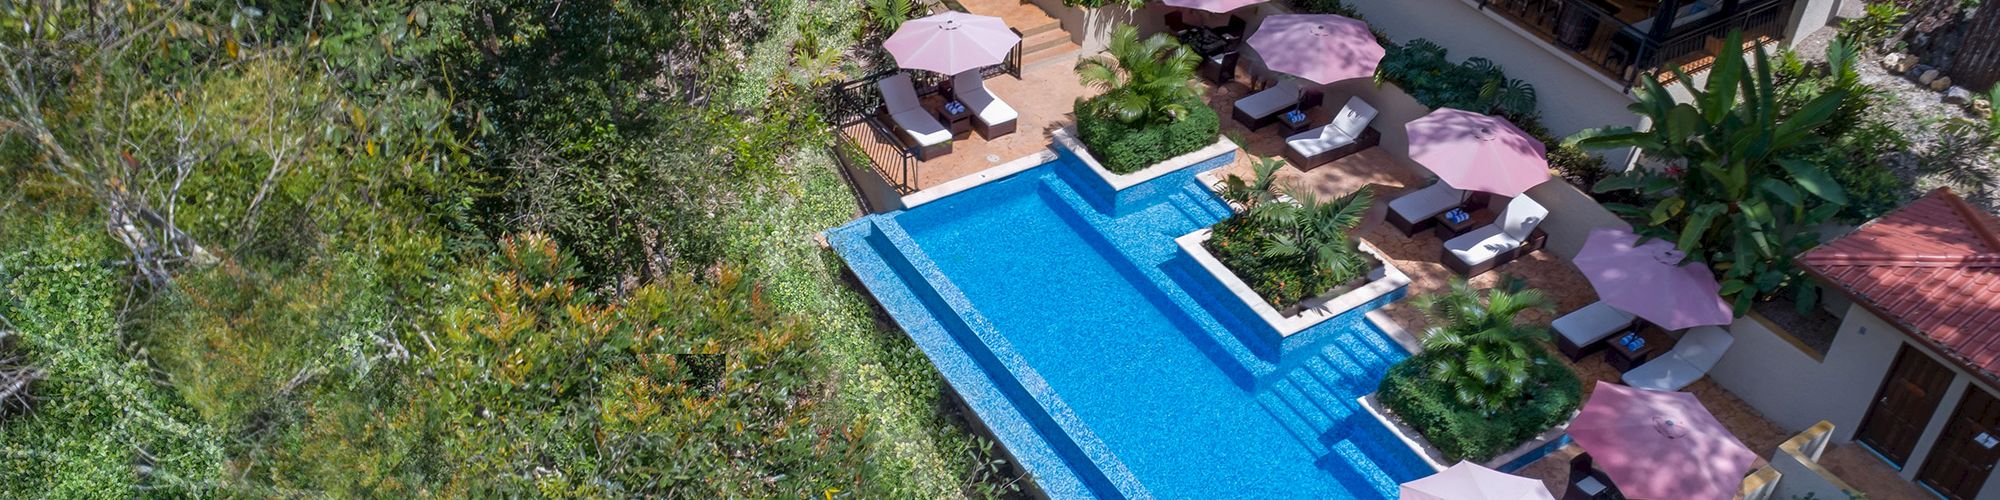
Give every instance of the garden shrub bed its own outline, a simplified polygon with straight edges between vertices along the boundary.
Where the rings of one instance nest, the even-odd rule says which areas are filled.
[[[1181,120],[1163,123],[1126,123],[1097,112],[1077,112],[1077,126],[1078,138],[1109,171],[1119,174],[1128,174],[1181,155],[1193,152],[1215,143],[1219,135],[1219,116],[1198,98],[1179,104],[1189,110]],[[1079,110],[1097,109],[1096,98],[1079,103]]]
[[[1568,368],[1546,354],[1538,355],[1530,372],[1531,379],[1540,382],[1527,388],[1526,395],[1508,408],[1490,415],[1459,403],[1449,385],[1432,376],[1433,360],[1446,356],[1463,356],[1458,352],[1447,350],[1426,350],[1394,366],[1379,385],[1377,397],[1394,415],[1419,433],[1451,461],[1463,460],[1484,461],[1509,450],[1568,419],[1579,406],[1582,399],[1582,383]]]
[[[1279,310],[1286,311],[1304,301],[1343,287],[1357,286],[1368,278],[1370,271],[1382,265],[1371,255],[1360,250],[1357,242],[1350,240],[1339,252],[1352,257],[1345,260],[1353,265],[1322,270],[1314,260],[1300,256],[1272,256],[1266,250],[1272,244],[1274,229],[1263,218],[1238,216],[1225,220],[1212,228],[1211,238],[1203,245],[1227,268],[1255,290],[1259,296]]]

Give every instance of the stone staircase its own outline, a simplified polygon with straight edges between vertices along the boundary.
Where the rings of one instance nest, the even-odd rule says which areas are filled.
[[[1074,64],[1081,48],[1071,40],[1071,34],[1061,29],[1060,21],[1051,17],[1038,6],[1019,0],[958,0],[960,4],[970,13],[1001,18],[1011,27],[1021,32],[1023,39],[1021,67],[1023,71],[1051,64]]]

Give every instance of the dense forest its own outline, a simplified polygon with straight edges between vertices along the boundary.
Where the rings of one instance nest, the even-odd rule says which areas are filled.
[[[810,89],[845,77],[862,3],[844,0],[95,1],[19,0],[0,6],[0,497],[363,496],[943,497],[1006,494],[1017,482],[945,402],[941,381],[913,346],[841,281],[839,260],[813,243],[813,234],[855,216],[854,198],[833,168]]]

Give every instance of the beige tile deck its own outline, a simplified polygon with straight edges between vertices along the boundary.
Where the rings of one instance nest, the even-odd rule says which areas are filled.
[[[918,164],[907,176],[900,170],[899,163],[877,156],[877,174],[905,193],[927,188],[1046,149],[1051,143],[1050,132],[1073,123],[1072,107],[1077,99],[1094,95],[1098,92],[1081,85],[1072,69],[1057,63],[1027,70],[1020,78],[1006,75],[988,79],[986,85],[989,91],[1012,107],[1020,114],[1016,132],[989,140],[974,131],[954,138],[952,153]],[[888,140],[873,133],[864,124],[844,130],[869,152]]]

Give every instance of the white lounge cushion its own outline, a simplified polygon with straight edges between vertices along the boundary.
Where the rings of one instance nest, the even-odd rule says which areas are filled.
[[[1633,322],[1635,317],[1600,300],[1556,319],[1552,324],[1555,331],[1574,346],[1585,346],[1604,339],[1616,333]]]
[[[1354,143],[1367,128],[1368,123],[1377,115],[1378,111],[1358,97],[1352,97],[1331,123],[1293,135],[1287,139],[1287,146],[1304,156],[1312,156]]]
[[[1389,202],[1389,208],[1407,221],[1419,221],[1430,218],[1460,204],[1464,200],[1465,192],[1452,187],[1445,182],[1439,181],[1415,191],[1399,196]]]
[[[943,143],[950,140],[952,136],[949,130],[928,111],[922,107],[910,78],[906,74],[898,73],[878,80],[877,85],[883,95],[885,107],[889,110],[892,120],[914,141],[921,146],[927,147]]]
[[[1519,248],[1537,226],[1548,214],[1548,210],[1524,194],[1510,200],[1498,224],[1480,227],[1446,241],[1444,245],[1452,254],[1468,265],[1483,263],[1502,253]]]
[[[1703,326],[1689,331],[1665,356],[1648,362],[1624,374],[1622,378],[1629,387],[1655,390],[1670,391],[1682,389],[1703,377],[1714,366],[1733,343],[1733,336],[1721,328],[1712,326]]]
[[[1523,242],[1504,233],[1498,225],[1487,225],[1472,230],[1446,241],[1445,246],[1456,258],[1469,265],[1490,261],[1500,254],[1520,247]]]
[[[1018,113],[1006,103],[995,96],[983,86],[984,79],[976,69],[955,75],[953,81],[953,93],[973,112],[975,119],[989,126],[1011,122],[1018,118]]]
[[[1254,94],[1236,100],[1233,105],[1238,110],[1242,111],[1247,115],[1260,118],[1273,115],[1281,110],[1298,104],[1301,93],[1301,89],[1297,83],[1291,80],[1283,80],[1269,88]]]

